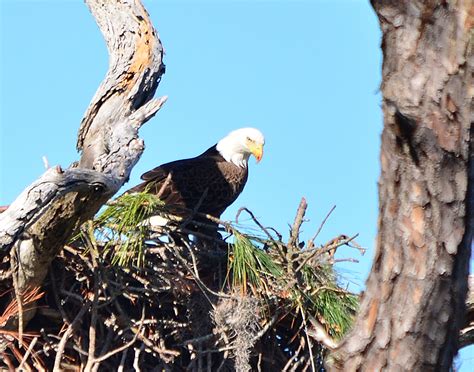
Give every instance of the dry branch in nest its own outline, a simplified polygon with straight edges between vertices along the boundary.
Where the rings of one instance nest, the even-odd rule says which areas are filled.
[[[306,243],[300,241],[299,234],[306,206],[303,200],[287,243],[275,230],[265,227],[250,214],[257,227],[238,230],[233,224],[221,221],[221,232],[226,239],[217,239],[215,233],[206,237],[202,232],[199,239],[180,229],[193,224],[188,221],[176,221],[159,229],[141,229],[141,224],[130,218],[127,225],[118,226],[114,218],[121,210],[144,219],[164,209],[160,202],[150,203],[150,194],[127,195],[127,203],[114,202],[97,220],[84,223],[80,232],[54,261],[37,306],[37,313],[26,329],[23,344],[19,346],[13,337],[0,334],[5,368],[20,364],[31,369],[51,368],[95,370],[99,369],[146,370],[320,370],[328,347],[332,347],[348,328],[357,306],[357,298],[338,285],[329,254],[344,244],[359,248],[352,238],[343,235],[323,245],[315,245],[315,238]],[[129,260],[119,261],[116,256],[125,254],[122,245],[128,246]],[[8,306],[7,296],[3,296],[3,307]],[[139,200],[145,212],[138,209]],[[137,239],[130,245],[129,239]],[[36,343],[31,346],[32,336]],[[219,221],[213,218],[210,224]]]

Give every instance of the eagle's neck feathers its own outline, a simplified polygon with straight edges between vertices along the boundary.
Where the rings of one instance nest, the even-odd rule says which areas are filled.
[[[228,136],[217,142],[216,149],[225,160],[234,164],[242,168],[247,168],[249,158],[251,154],[247,151],[243,145],[233,137]]]

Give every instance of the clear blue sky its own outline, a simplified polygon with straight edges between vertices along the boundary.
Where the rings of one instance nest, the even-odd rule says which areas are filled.
[[[359,258],[360,264],[348,263],[337,265],[342,275],[362,285],[369,270],[374,251],[377,214],[377,180],[379,172],[379,148],[382,125],[379,85],[381,77],[380,32],[377,19],[368,2],[360,0],[320,1],[149,1],[144,1],[165,48],[167,69],[156,95],[169,95],[167,105],[140,131],[147,147],[126,188],[136,184],[143,172],[164,162],[197,155],[230,131],[243,126],[256,126],[267,136],[264,157],[258,166],[251,160],[249,181],[244,192],[223,217],[231,220],[240,206],[250,207],[264,224],[286,232],[302,196],[307,199],[309,206],[303,237],[310,238],[332,205],[338,205],[317,241],[322,243],[339,234],[360,234],[358,242],[369,249],[365,257],[360,257],[356,251],[347,249],[338,256]],[[77,130],[82,116],[107,69],[108,58],[104,42],[87,8],[82,1],[33,1],[1,0],[0,205],[8,204],[30,183],[44,171],[42,157],[46,155],[51,165],[59,164],[65,167],[78,158],[75,148]]]

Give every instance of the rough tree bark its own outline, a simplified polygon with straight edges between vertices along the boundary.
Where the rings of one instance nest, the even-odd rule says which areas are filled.
[[[458,348],[458,333],[464,320],[469,258],[472,238],[473,176],[473,164],[470,160],[473,123],[473,42],[474,0],[435,1],[405,0],[401,1],[371,0],[378,17],[383,33],[382,47],[384,56],[382,89],[383,95],[384,128],[382,136],[381,163],[382,170],[379,183],[379,228],[376,253],[354,329],[345,339],[335,354],[333,370],[362,371],[448,371]]]
[[[162,45],[141,2],[134,0],[85,0],[106,40],[110,58],[108,74],[95,95],[81,123],[78,140],[78,149],[83,151],[79,163],[65,170],[58,167],[49,170],[22,193],[0,217],[0,251],[3,255],[9,252],[14,254],[18,270],[14,269],[18,292],[41,285],[51,262],[79,225],[93,216],[106,201],[127,181],[132,168],[138,160],[144,149],[143,141],[138,137],[138,129],[160,109],[166,98],[152,99],[164,71]]]

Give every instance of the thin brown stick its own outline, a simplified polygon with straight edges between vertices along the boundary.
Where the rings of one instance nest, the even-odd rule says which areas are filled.
[[[53,370],[58,372],[60,369],[61,358],[62,358],[68,338],[69,338],[82,317],[89,308],[91,304],[90,302],[85,303],[72,322],[64,333],[57,347],[56,353]]]
[[[317,250],[312,251],[301,263],[297,268],[295,271],[295,273],[299,272],[308,262],[309,260],[313,258],[317,255],[319,256],[325,253],[338,248],[339,247],[348,243],[355,239],[359,234],[357,234],[352,237],[347,239],[342,240],[342,241],[331,244],[330,245]]]
[[[311,249],[314,245],[314,242],[315,240],[318,236],[325,224],[336,207],[336,205],[334,205],[329,211],[321,223],[318,229],[312,238],[308,241],[307,248],[307,249]]]
[[[255,336],[252,342],[253,344],[261,338],[277,321],[280,314],[280,312],[278,311],[276,311],[272,318],[267,323]]]
[[[329,349],[333,350],[337,348],[339,344],[329,335],[321,324],[312,316],[308,314],[308,318],[313,328],[305,332],[314,339]]]
[[[188,264],[185,259],[181,256],[177,250],[172,247],[171,246],[170,250],[181,262],[193,277],[195,281],[198,285],[203,291],[203,292],[207,292],[219,298],[232,298],[232,296],[224,294],[225,293],[218,293],[212,290],[205,285],[202,281],[195,273],[195,271],[197,268],[194,270],[190,268]],[[214,307],[213,303],[208,296],[204,293],[209,302]]]
[[[199,343],[203,343],[201,342],[207,341],[215,337],[216,336],[212,333],[207,335],[206,335],[184,341],[182,344],[185,345]]]
[[[199,208],[201,207],[202,203],[206,197],[208,193],[209,188],[206,188],[202,194],[196,205],[193,209],[191,214],[180,224],[180,228],[184,228],[185,227],[191,222],[198,212]]]
[[[307,323],[306,316],[305,312],[301,306],[300,307],[300,311],[302,318],[303,323],[306,337],[307,339],[308,345],[308,349],[311,362],[311,367],[313,372],[316,372],[316,370],[314,362],[314,358],[312,350],[312,345],[311,341],[309,337]]]
[[[127,348],[123,351],[119,366],[117,372],[123,372],[124,368],[124,366],[126,359],[129,348]]]
[[[139,327],[137,333],[135,333],[133,337],[130,341],[115,349],[99,357],[94,358],[94,363],[98,363],[102,362],[116,354],[129,348],[135,343],[138,338],[138,335],[141,334],[141,331],[143,323],[145,313],[143,310],[142,318],[139,324]]]
[[[286,372],[291,367],[295,360],[298,364],[298,362],[300,353],[303,348],[304,342],[302,342],[300,341],[298,348],[295,353],[294,356],[290,357],[284,367],[281,372]]]
[[[236,215],[236,223],[238,223],[238,219],[241,213],[244,211],[249,214],[252,219],[257,226],[263,231],[269,240],[269,241],[275,248],[277,252],[283,260],[287,260],[284,252],[286,248],[282,243],[282,235],[278,233],[275,229],[271,228],[267,228],[262,225],[252,212],[248,208],[242,207],[238,211]],[[275,241],[273,237],[268,230],[272,230],[277,234],[279,241]]]
[[[265,233],[269,240],[274,240],[272,235],[269,233],[267,228],[263,226],[255,216],[252,211],[245,207],[241,207],[237,212],[235,219],[236,219],[236,223],[238,223],[238,220],[242,212],[244,211],[249,214],[251,218],[258,227]]]
[[[165,181],[162,185],[159,191],[156,195],[157,198],[160,199],[166,189],[171,181],[172,175],[172,173],[169,173],[165,180]]]
[[[98,266],[96,261],[95,256],[96,247],[91,247],[91,255],[93,267],[94,288],[92,304],[91,319],[89,329],[89,336],[88,359],[86,365],[84,369],[86,372],[90,372],[95,362],[95,355],[96,337],[97,313],[98,309],[97,309],[99,293],[99,287]]]
[[[141,353],[145,348],[145,345],[143,344],[139,347],[141,348],[135,348],[135,354],[133,363],[133,367],[135,371],[140,372],[141,370],[139,365],[139,361]]]
[[[9,369],[9,371],[15,371],[16,369],[14,364],[10,358],[7,353],[3,352],[1,354],[4,362],[6,363]]]
[[[18,370],[21,371],[28,358],[33,350],[34,347],[38,339],[38,337],[34,337],[32,341],[31,341],[25,354],[24,355],[22,360],[19,366],[18,365]]]
[[[19,286],[19,279],[18,281],[19,272],[18,268],[19,266],[19,262],[17,259],[18,247],[14,247],[11,251],[10,256],[11,261],[12,279],[14,290],[18,311],[18,344],[20,348],[23,343],[23,335],[24,323],[23,310],[24,312],[23,305],[23,294]]]
[[[288,246],[290,247],[294,247],[298,241],[300,228],[304,220],[305,212],[306,214],[307,204],[306,199],[303,197],[300,202],[295,218],[294,222],[290,231],[290,238],[288,242]]]

